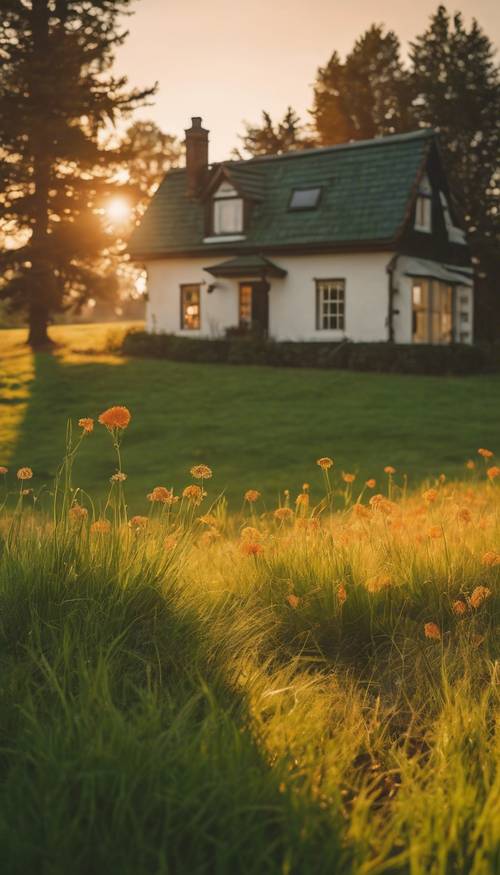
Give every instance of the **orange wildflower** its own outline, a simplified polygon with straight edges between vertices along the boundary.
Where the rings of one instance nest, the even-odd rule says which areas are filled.
[[[342,478],[345,483],[349,484],[354,482],[356,478],[356,474],[350,473],[342,472]]]
[[[465,614],[467,610],[467,606],[465,602],[461,599],[453,602],[452,609],[454,614],[458,616]]]
[[[290,508],[286,507],[279,507],[274,512],[274,516],[277,520],[282,521],[289,519],[294,516],[293,512]]]
[[[438,491],[435,489],[431,488],[424,491],[422,495],[423,499],[428,503],[432,503],[437,499],[438,495]]]
[[[337,598],[340,605],[341,606],[344,604],[347,598],[347,593],[344,584],[340,584],[337,588]]]
[[[4,475],[8,473],[8,468],[4,466],[0,466],[0,475]]]
[[[300,602],[300,598],[296,595],[292,593],[287,596],[287,601],[291,608],[295,609],[299,606]]]
[[[140,515],[134,515],[130,520],[130,526],[137,529],[144,528],[148,525],[149,521],[148,517]]]
[[[192,476],[198,479],[208,479],[213,476],[213,472],[208,466],[203,464],[193,466],[190,470]]]
[[[90,532],[94,534],[105,534],[111,532],[111,524],[108,520],[104,519],[100,519],[95,521],[90,528]]]
[[[477,586],[473,591],[470,597],[469,601],[471,606],[475,609],[479,608],[483,604],[486,599],[490,597],[491,591],[488,587],[484,586]]]
[[[88,510],[77,503],[70,508],[69,512],[69,516],[75,521],[82,521],[88,517]]]
[[[261,544],[257,542],[249,541],[246,540],[241,543],[240,549],[243,554],[250,556],[257,556],[263,553],[263,548]]]
[[[99,415],[98,419],[99,423],[105,426],[108,430],[119,429],[125,429],[129,424],[131,419],[131,415],[128,409],[123,406],[113,406]]]
[[[17,478],[22,481],[31,479],[33,476],[33,470],[29,467],[21,467],[17,472]]]
[[[195,484],[192,484],[185,487],[182,494],[183,498],[186,498],[194,504],[196,505],[200,504],[203,499],[206,495],[206,492],[199,486]]]
[[[460,522],[465,523],[469,523],[472,519],[472,515],[470,511],[467,507],[460,507],[457,512],[457,518]]]
[[[263,536],[259,530],[251,526],[247,526],[242,529],[241,534],[241,538],[248,540],[259,541]]]
[[[370,518],[370,513],[369,509],[360,503],[355,503],[352,509],[355,515],[361,518]]]
[[[473,459],[469,459],[465,464],[465,467],[469,470],[474,470],[476,466],[476,464]]]
[[[439,626],[435,623],[432,622],[424,624],[424,633],[426,638],[434,640],[440,640],[441,636],[441,632]]]
[[[317,460],[317,465],[323,470],[327,470],[331,468],[333,466],[334,462],[330,457],[322,457]]]
[[[486,459],[492,458],[494,454],[491,450],[484,448],[479,448],[477,452],[481,456]]]
[[[206,514],[199,517],[199,521],[208,526],[217,526],[218,522],[217,518],[212,514]]]
[[[490,480],[496,479],[496,478],[500,476],[500,467],[496,466],[492,466],[487,469],[487,475]]]
[[[372,489],[376,487],[376,480],[373,478],[369,478],[365,483],[365,484],[368,488]]]
[[[396,473],[396,469],[392,466],[388,465],[389,466],[384,467],[384,472],[389,475],[392,475]]]
[[[444,533],[441,525],[435,525],[435,526],[431,526],[428,531],[428,536],[433,539],[437,539],[443,537]]]
[[[295,521],[296,527],[300,529],[311,530],[318,530],[320,525],[320,520],[317,518],[312,518],[298,517]]]
[[[381,511],[386,514],[390,514],[394,508],[394,504],[383,495],[381,494],[376,494],[370,499],[369,503],[371,507],[375,510]]]
[[[304,492],[308,492],[310,488],[310,484],[308,483],[303,483],[302,487],[302,491]]]
[[[491,550],[484,553],[482,557],[481,562],[484,566],[491,567],[498,565],[500,565],[500,553],[494,550]]]
[[[114,474],[110,477],[110,482],[123,482],[127,479],[127,475],[123,472],[119,471]]]
[[[380,574],[367,580],[366,585],[367,590],[371,593],[375,593],[381,591],[382,589],[390,587],[392,583],[391,579],[388,575]]]
[[[78,419],[78,425],[82,428],[84,433],[92,433],[94,426],[94,419],[87,417]]]
[[[302,507],[305,509],[307,509],[309,505],[309,496],[307,492],[303,492],[298,495],[295,502],[297,507]]]
[[[245,492],[244,496],[244,500],[250,503],[254,503],[261,497],[261,493],[254,489],[250,489]]]
[[[170,505],[174,503],[178,500],[178,496],[174,496],[172,489],[168,489],[163,486],[157,486],[146,496],[150,502],[156,502]]]

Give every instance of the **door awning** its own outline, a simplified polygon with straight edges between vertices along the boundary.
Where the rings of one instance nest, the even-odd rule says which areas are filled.
[[[454,285],[473,286],[472,268],[454,266],[444,264],[430,260],[417,258],[404,257],[403,272],[407,276],[427,278],[440,280]]]
[[[279,267],[265,257],[258,255],[241,255],[203,269],[215,277],[229,277],[284,277],[287,273],[287,271]]]

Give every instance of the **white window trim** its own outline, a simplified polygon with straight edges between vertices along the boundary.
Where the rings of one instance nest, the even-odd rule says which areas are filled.
[[[323,335],[327,334],[344,335],[346,330],[346,282],[345,278],[335,277],[337,278],[315,278],[315,330]],[[330,291],[331,287],[337,286],[336,292],[342,291],[342,298],[337,296],[336,305],[336,312],[337,322],[343,322],[335,327],[325,327],[321,324],[323,320],[323,316],[327,315],[324,307],[333,300],[325,301],[324,296],[325,291]],[[342,313],[339,312],[339,304],[342,304]],[[331,312],[328,315],[330,318],[333,314]],[[320,308],[323,310],[320,314]]]
[[[245,235],[238,234],[232,235],[227,235],[221,234],[216,236],[210,236],[203,238],[203,243],[210,243],[231,242],[235,242],[242,241],[246,239]]]
[[[425,233],[432,233],[432,188],[428,176],[424,175],[421,180],[419,186],[418,193],[415,205],[415,215],[414,230]],[[419,220],[419,214],[422,206],[422,221]]]

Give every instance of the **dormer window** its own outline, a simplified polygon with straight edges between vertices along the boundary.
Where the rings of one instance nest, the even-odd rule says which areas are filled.
[[[318,205],[321,192],[321,187],[315,187],[313,188],[297,188],[293,190],[289,206],[290,211],[306,210],[315,209]]]
[[[415,230],[428,233],[432,233],[432,188],[428,178],[425,174],[421,180],[416,202],[415,217],[415,222],[414,224]]]
[[[227,182],[223,182],[216,191],[213,198],[213,233],[216,235],[229,235],[243,232],[243,200],[231,184]]]

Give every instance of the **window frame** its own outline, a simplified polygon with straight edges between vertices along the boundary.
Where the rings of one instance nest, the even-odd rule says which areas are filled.
[[[316,331],[327,332],[341,332],[345,333],[346,327],[346,278],[335,277],[337,278],[315,278],[316,325]],[[324,308],[325,302],[323,297],[327,287],[332,287],[336,285],[340,286],[341,298],[337,295],[335,313],[325,313]],[[335,315],[337,323],[333,328],[331,325],[324,326],[322,323],[325,316],[330,320]],[[330,298],[326,303],[331,304],[335,302]]]
[[[184,283],[180,285],[180,331],[201,331],[201,283]],[[185,324],[185,306],[184,297],[187,289],[197,289],[198,297],[198,326],[190,326]]]
[[[422,344],[446,346],[454,342],[457,329],[456,312],[456,287],[451,283],[429,277],[418,277],[411,277],[411,343],[417,345]],[[415,340],[415,313],[419,311],[415,307],[414,294],[415,287],[422,287],[425,282],[427,286],[427,304],[419,309],[425,314],[426,336],[423,340]],[[448,315],[450,319],[449,340],[442,340],[445,317]],[[436,315],[439,319],[439,337],[435,338],[435,328]],[[449,309],[443,305],[444,300],[443,291],[449,296]]]
[[[415,203],[414,230],[423,233],[432,234],[433,230],[433,188],[426,173],[420,181],[416,198]],[[422,208],[422,223],[419,219],[420,208]]]
[[[323,186],[317,185],[313,186],[297,186],[292,189],[289,198],[287,210],[292,213],[297,212],[311,211],[317,209],[321,203],[323,191]],[[305,192],[308,191],[318,191],[317,199],[313,206],[293,207],[292,204],[293,198],[296,192]]]
[[[231,183],[224,181],[219,186],[212,197],[211,210],[211,221],[210,225],[213,236],[224,237],[244,233],[245,225],[245,201]],[[218,204],[230,202],[231,201],[240,203],[240,226],[238,229],[226,230],[216,230],[216,209]],[[225,184],[230,188],[230,192],[219,194]]]

